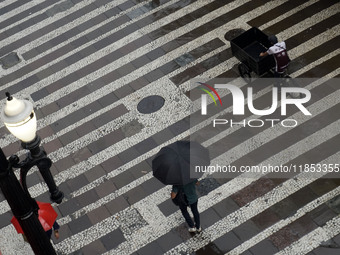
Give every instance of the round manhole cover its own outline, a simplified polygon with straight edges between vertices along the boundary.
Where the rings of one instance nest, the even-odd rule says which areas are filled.
[[[224,38],[228,41],[231,41],[232,40],[238,36],[245,32],[245,30],[241,29],[233,29],[229,31],[225,34]]]
[[[146,114],[152,113],[157,111],[163,106],[165,101],[163,97],[155,95],[151,96],[149,96],[143,99],[139,102],[137,106],[137,110],[141,113]]]

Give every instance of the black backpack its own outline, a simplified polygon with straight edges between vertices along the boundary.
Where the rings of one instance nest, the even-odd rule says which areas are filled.
[[[182,188],[179,188],[175,198],[171,200],[173,201],[173,203],[177,206],[187,206],[189,205],[188,202],[186,195],[184,193]]]

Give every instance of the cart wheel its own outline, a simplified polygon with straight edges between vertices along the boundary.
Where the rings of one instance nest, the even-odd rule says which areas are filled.
[[[241,77],[245,79],[244,80],[248,83],[250,82],[251,76],[249,68],[244,64],[242,63],[241,62],[238,66],[238,70],[240,74]]]

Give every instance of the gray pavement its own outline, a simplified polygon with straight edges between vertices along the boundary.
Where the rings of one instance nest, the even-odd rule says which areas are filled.
[[[292,1],[206,0],[164,1],[120,0],[12,1],[0,1],[0,95],[8,91],[16,97],[32,101],[38,118],[38,133],[42,140],[42,144],[53,162],[51,170],[58,185],[65,194],[65,199],[60,205],[54,204],[61,227],[59,240],[52,240],[58,254],[131,254],[137,255],[166,254],[195,254],[199,255],[236,254],[258,255],[273,254],[340,254],[340,178],[321,173],[310,179],[305,173],[288,178],[273,178],[269,176],[246,178],[242,175],[221,178],[204,176],[198,189],[203,232],[199,234],[189,234],[179,210],[169,199],[170,187],[162,184],[152,176],[151,162],[155,154],[166,144],[196,135],[202,144],[211,151],[212,164],[244,165],[277,164],[295,165],[339,163],[339,86],[339,15],[340,5],[338,1]],[[200,94],[190,81],[203,81],[213,85],[215,78],[231,80],[245,91],[247,85],[238,72],[239,60],[233,56],[226,33],[233,36],[233,31],[247,30],[253,26],[286,42],[290,58],[289,75],[294,78],[312,78],[304,85],[313,95],[307,105],[313,116],[308,118],[289,108],[289,117],[299,119],[298,127],[286,129],[279,125],[272,128],[247,129],[242,127],[228,128],[212,136],[206,123],[195,123],[191,120],[199,111]],[[3,255],[34,254],[10,223],[12,214],[6,201],[0,192],[0,250]],[[49,201],[48,190],[38,172],[34,168],[28,175],[29,192],[40,201]],[[0,124],[0,145],[7,157],[13,154],[25,155],[17,140]],[[255,87],[256,103],[266,108],[272,85]],[[229,113],[211,104],[208,109],[221,118]],[[231,108],[231,101],[226,92],[220,92],[223,101]],[[158,101],[138,104],[148,96],[157,96]],[[256,81],[259,77],[252,73]]]

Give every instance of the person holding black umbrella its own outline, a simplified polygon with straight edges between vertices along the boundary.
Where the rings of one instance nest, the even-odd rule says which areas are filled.
[[[201,172],[195,173],[195,166],[210,166],[210,161],[209,150],[195,141],[187,141],[184,140],[175,142],[164,147],[157,153],[152,161],[153,176],[166,185],[173,185],[171,195],[172,200],[180,209],[185,219],[189,226],[189,232],[201,232],[200,222],[200,218],[197,206],[198,200],[198,196],[196,192],[196,184],[198,184],[197,179],[204,175]],[[187,209],[189,205],[194,216],[194,222],[191,218]]]
[[[179,207],[184,218],[189,226],[188,232],[201,232],[200,221],[200,216],[199,214],[197,204],[198,206],[198,196],[196,190],[196,186],[200,183],[196,180],[194,181],[189,183],[185,185],[172,185],[171,199],[175,199],[178,193],[179,192],[183,192],[185,199],[186,197],[187,203],[179,203]],[[189,205],[194,217],[194,221],[193,221],[188,212],[187,208]]]

